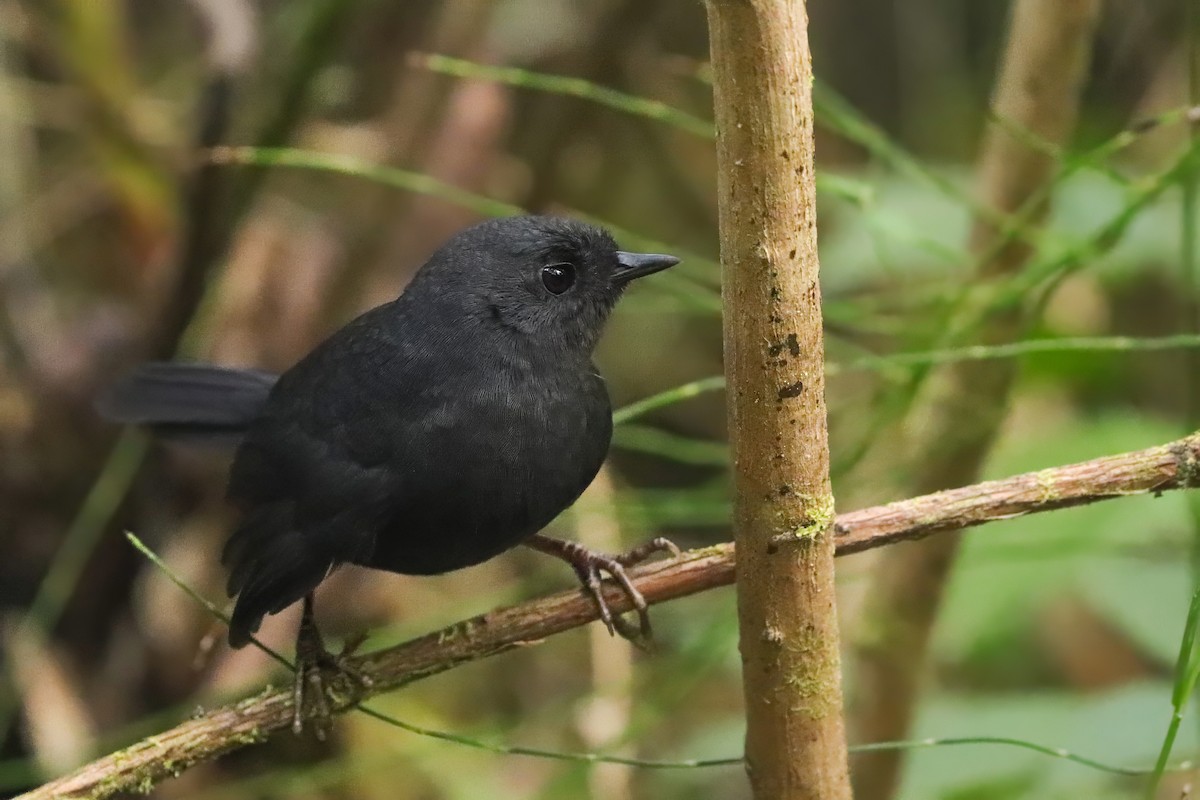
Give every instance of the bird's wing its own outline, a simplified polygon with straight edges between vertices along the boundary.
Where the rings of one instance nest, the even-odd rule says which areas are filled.
[[[445,452],[431,452],[429,429],[452,422],[437,420],[456,393],[455,376],[469,373],[463,360],[477,356],[435,343],[398,339],[381,315],[394,312],[382,306],[363,315],[332,336],[279,379],[263,413],[241,445],[231,471],[229,498],[247,514],[227,544],[222,561],[230,568],[229,591],[239,596],[230,633],[231,644],[244,643],[264,615],[276,612],[312,591],[336,564],[368,561],[375,548],[375,535],[396,510],[409,477],[430,471],[430,464],[447,460]]]
[[[289,392],[279,401],[274,394],[263,417],[251,430],[240,447],[231,472],[228,497],[246,514],[228,541],[221,559],[229,569],[228,592],[238,596],[229,638],[235,646],[244,644],[266,614],[276,613],[314,590],[335,565],[362,560],[373,550],[375,533],[389,508],[397,485],[384,460],[364,457],[347,443],[362,436],[347,433],[363,423],[354,408],[343,409],[354,422],[333,423],[327,418],[328,405],[304,386],[298,393]]]
[[[229,568],[228,593],[238,597],[230,632],[231,644],[244,644],[266,614],[276,613],[310,593],[336,565],[362,559],[372,551],[380,519],[388,510],[393,485],[382,467],[364,467],[322,439],[294,432],[279,437],[251,435],[242,445],[231,476],[231,498],[247,510],[244,518],[225,546],[221,561]]]

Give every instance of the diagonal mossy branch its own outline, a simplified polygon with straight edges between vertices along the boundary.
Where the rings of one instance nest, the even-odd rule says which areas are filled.
[[[1126,496],[1153,494],[1200,485],[1200,431],[1164,445],[945,491],[838,515],[837,555],[844,555],[894,543],[1024,515]],[[96,761],[21,796],[23,800],[82,797],[105,798],[124,793],[146,791],[165,778],[176,776],[192,765],[257,742],[291,726],[291,690],[268,687],[254,697],[206,713]],[[590,600],[577,591],[559,593],[488,613],[356,660],[356,665],[375,682],[370,694],[394,689],[464,664],[541,641],[597,619]],[[683,553],[680,558],[650,564],[630,573],[649,602],[659,603],[733,583],[736,553],[731,542]],[[609,586],[607,599],[615,610],[629,609],[625,594]],[[338,711],[353,707],[346,701]]]

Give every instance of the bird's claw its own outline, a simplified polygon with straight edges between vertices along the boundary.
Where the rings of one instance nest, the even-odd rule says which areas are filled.
[[[634,566],[641,563],[656,553],[667,553],[672,559],[681,556],[681,549],[666,537],[657,537],[617,556],[616,560],[622,565],[626,567]]]
[[[373,679],[351,664],[348,658],[354,648],[345,648],[336,655],[322,648],[320,652],[298,658],[293,693],[294,699],[292,729],[299,736],[309,722],[313,733],[319,741],[325,741],[331,727],[333,709],[356,704],[360,693],[373,687]]]
[[[565,552],[575,569],[585,590],[596,602],[601,620],[611,635],[618,635],[638,645],[646,645],[652,638],[652,628],[648,611],[648,603],[626,573],[626,568],[640,563],[656,553],[668,553],[674,558],[680,554],[679,548],[667,539],[659,537],[622,554],[612,555],[592,551],[580,545],[574,545]],[[621,588],[630,601],[639,618],[636,628],[618,614],[612,612],[603,593],[601,572],[607,573]]]
[[[600,619],[607,629],[610,635],[619,635],[632,641],[650,638],[651,628],[644,597],[628,578],[623,565],[617,558],[589,551],[575,567],[584,589],[594,600],[597,605]],[[636,630],[620,616],[613,614],[603,593],[601,571],[608,573],[621,587],[630,600],[639,616],[639,624]]]

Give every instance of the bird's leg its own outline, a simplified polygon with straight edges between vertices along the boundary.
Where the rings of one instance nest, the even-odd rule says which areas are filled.
[[[306,717],[314,721],[315,736],[320,740],[324,740],[330,723],[330,714],[321,671],[321,661],[330,655],[326,649],[314,617],[312,595],[304,596],[302,616],[297,635],[295,672],[293,690],[293,715],[292,730],[297,735],[302,733]]]
[[[652,632],[646,599],[627,576],[625,569],[643,561],[655,553],[664,552],[676,557],[681,552],[673,543],[661,536],[623,554],[613,555],[593,551],[578,543],[558,539],[542,534],[535,534],[525,541],[526,546],[566,561],[573,567],[584,589],[596,602],[601,620],[612,635],[618,634],[634,642],[649,641]],[[639,625],[636,630],[610,610],[603,594],[600,575],[602,571],[608,573],[620,586],[638,614]]]
[[[330,726],[331,712],[329,701],[330,682],[338,676],[344,676],[356,685],[355,689],[366,689],[372,686],[372,679],[348,663],[348,658],[363,641],[365,636],[348,641],[340,653],[336,655],[328,651],[315,621],[312,594],[307,594],[303,601],[303,610],[296,643],[296,664],[293,691],[293,732],[298,735],[302,732],[306,720],[311,719],[314,724],[314,732],[318,740],[324,740]]]

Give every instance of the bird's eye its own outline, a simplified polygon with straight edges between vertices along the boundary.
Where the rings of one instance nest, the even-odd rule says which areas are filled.
[[[541,279],[544,286],[551,294],[559,295],[565,292],[576,282],[576,270],[572,264],[566,262],[547,265],[541,269]]]

